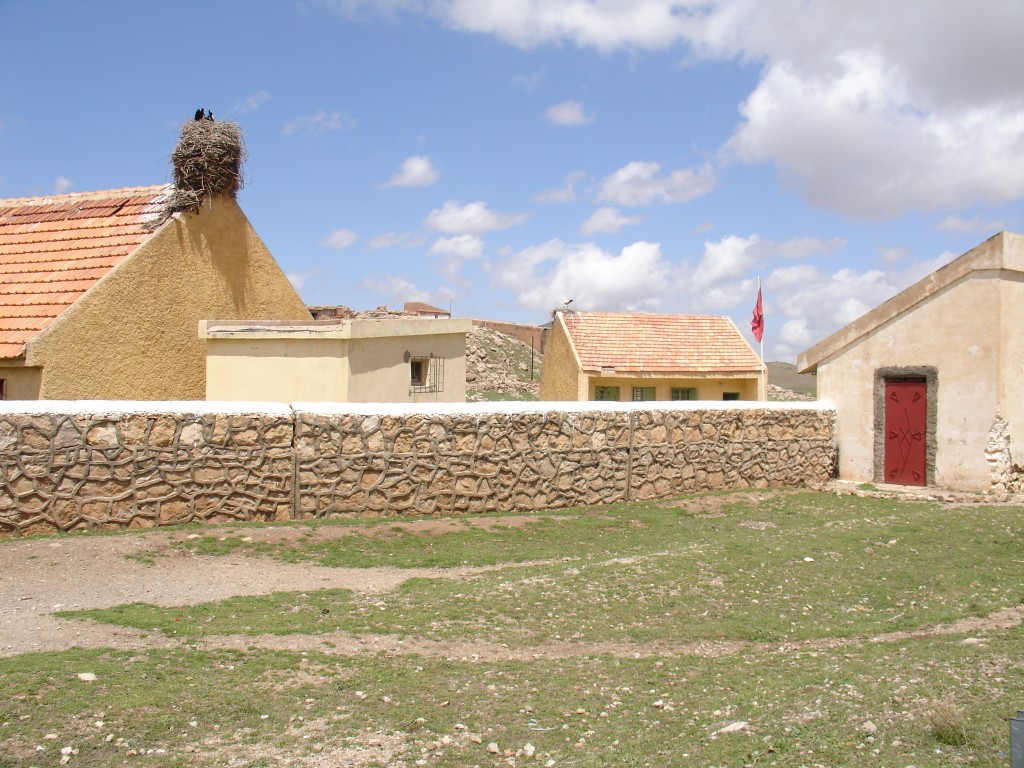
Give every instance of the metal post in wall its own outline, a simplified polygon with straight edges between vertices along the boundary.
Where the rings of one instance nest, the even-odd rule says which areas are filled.
[[[1010,768],[1024,768],[1024,711],[1017,711],[1017,717],[1009,717],[1010,729]]]

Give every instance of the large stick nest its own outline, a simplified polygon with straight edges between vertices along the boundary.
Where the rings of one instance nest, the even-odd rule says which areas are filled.
[[[245,155],[241,129],[237,124],[203,119],[185,123],[182,127],[180,140],[171,157],[173,168],[175,191],[169,203],[171,211],[196,210],[205,196],[227,195],[233,198],[243,186],[242,167]]]

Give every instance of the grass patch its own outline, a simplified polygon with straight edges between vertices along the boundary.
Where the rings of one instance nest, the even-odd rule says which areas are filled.
[[[1019,510],[1004,507],[942,508],[930,504],[791,493],[749,503],[743,495],[723,497],[712,513],[642,504],[612,506],[590,514],[541,516],[536,522],[500,529],[469,528],[432,536],[392,530],[386,535],[352,536],[274,547],[206,537],[194,541],[199,552],[244,550],[335,566],[393,565],[399,567],[521,565],[456,579],[409,579],[396,593],[368,596],[332,591],[241,598],[175,610],[139,605],[64,614],[187,636],[241,633],[278,634],[344,631],[486,641],[498,632],[508,645],[519,646],[569,639],[585,642],[797,641],[881,634],[978,616],[1024,602],[1023,545],[1016,531]]]
[[[240,598],[178,608],[136,605],[62,614],[157,632],[183,640],[180,648],[129,653],[79,650],[0,659],[6,696],[0,699],[0,766],[57,764],[63,746],[77,748],[76,762],[107,768],[131,761],[162,766],[281,765],[433,766],[441,768],[546,764],[581,766],[892,766],[1006,765],[1006,720],[1024,698],[1024,658],[1019,627],[934,635],[920,630],[1021,605],[1024,600],[1022,509],[1004,506],[957,507],[809,493],[704,494],[672,504],[632,504],[541,515],[500,527],[445,525],[429,535],[386,521],[308,524],[284,543],[249,541],[246,532],[190,540],[198,554],[240,553],[330,565],[505,566],[457,578],[414,578],[392,593],[369,595],[333,589]],[[220,635],[292,635],[336,632],[405,637],[409,649],[351,656],[260,650],[205,650],[189,645]],[[79,680],[81,671],[96,674],[95,683]],[[428,654],[419,640],[441,643]]]
[[[483,663],[416,656],[351,658],[261,651],[236,652],[156,651],[139,654],[73,651],[0,660],[8,694],[0,707],[0,749],[17,759],[55,761],[61,745],[75,746],[83,763],[101,767],[119,765],[131,755],[154,755],[158,765],[185,766],[248,765],[273,764],[324,765],[331,756],[344,765],[345,750],[362,750],[364,765],[412,765],[423,758],[429,766],[508,765],[504,750],[514,754],[530,743],[543,762],[583,766],[626,765],[893,765],[942,766],[964,762],[1000,766],[997,755],[1006,748],[1005,718],[1023,688],[1017,632],[1004,630],[990,636],[984,659],[957,638],[933,638],[915,643],[870,644],[831,652],[749,650],[726,658],[618,658],[603,656],[552,661]],[[920,704],[936,687],[954,691],[973,739],[960,744],[938,743],[929,720],[919,717]],[[366,760],[382,742],[395,751],[378,761]],[[85,684],[75,677],[83,668],[95,672],[97,681]],[[498,745],[498,755],[486,751],[491,741]]]

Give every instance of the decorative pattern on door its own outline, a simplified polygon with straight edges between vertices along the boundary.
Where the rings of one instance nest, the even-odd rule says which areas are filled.
[[[925,378],[900,378],[885,380],[884,469],[885,482],[894,484],[920,486],[926,485],[927,467],[927,388]]]

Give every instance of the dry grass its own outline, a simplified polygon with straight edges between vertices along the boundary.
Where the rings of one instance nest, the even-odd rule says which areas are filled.
[[[930,702],[923,712],[923,717],[934,737],[941,743],[952,746],[962,746],[968,742],[967,718],[963,710],[951,699],[941,699]]]

